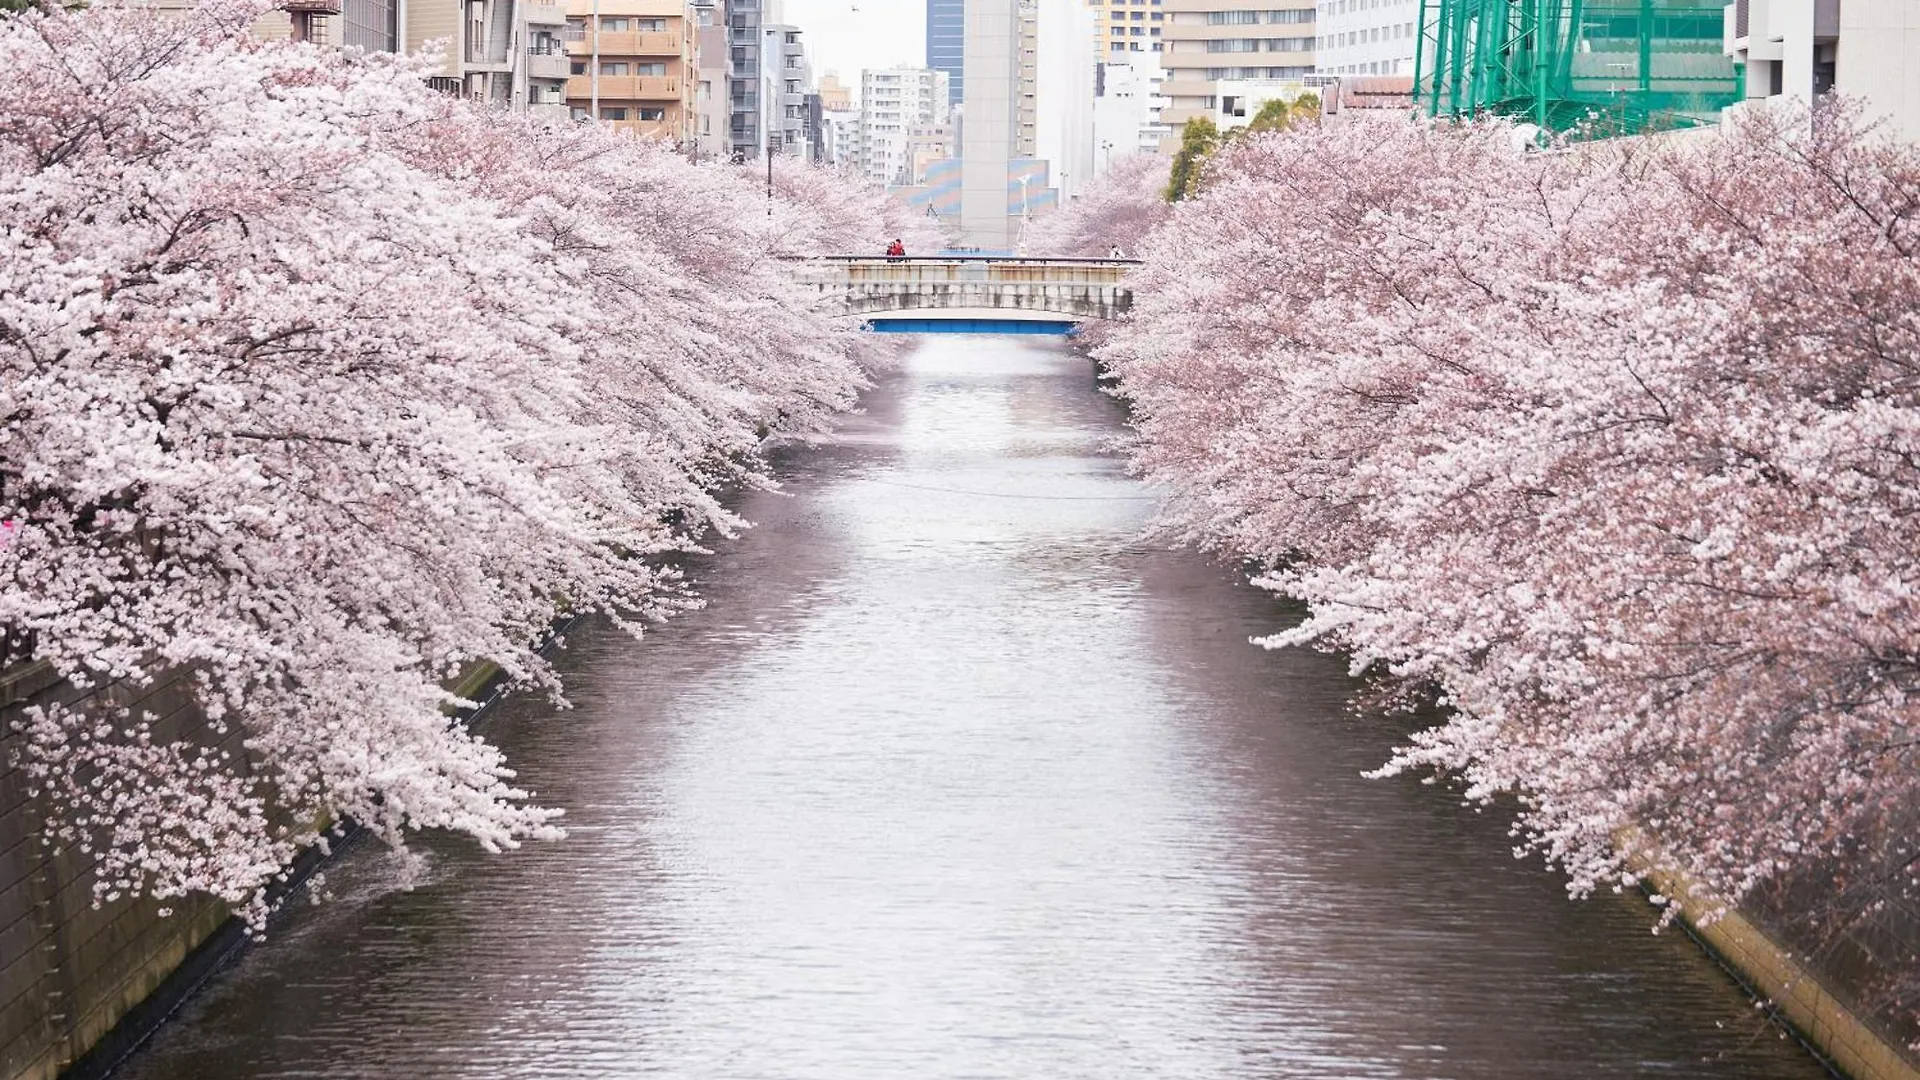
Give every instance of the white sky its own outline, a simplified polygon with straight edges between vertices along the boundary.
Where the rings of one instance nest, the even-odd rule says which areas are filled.
[[[801,28],[816,79],[833,70],[844,84],[853,88],[857,96],[860,70],[902,66],[922,66],[925,61],[925,0],[781,0],[785,20]]]

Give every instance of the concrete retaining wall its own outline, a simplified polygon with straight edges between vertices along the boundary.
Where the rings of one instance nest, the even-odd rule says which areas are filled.
[[[163,918],[155,901],[123,901],[95,908],[92,893],[93,859],[71,848],[56,853],[42,841],[46,805],[32,794],[25,772],[12,766],[22,744],[11,725],[26,705],[90,698],[134,705],[157,716],[156,737],[197,738],[205,731],[204,722],[176,677],[138,692],[118,683],[84,695],[77,694],[43,665],[33,665],[0,677],[0,809],[0,997],[0,1076],[10,1080],[52,1080],[96,1045],[229,918],[223,905],[203,898],[171,902],[172,915]]]
[[[1705,925],[1690,924],[1688,930],[1707,947],[1758,996],[1770,1001],[1780,1016],[1831,1063],[1854,1080],[1920,1080],[1920,1068],[1788,953],[1781,945],[1736,910]],[[1684,899],[1689,895],[1688,885],[1671,873],[1649,872],[1650,883],[1662,894]]]

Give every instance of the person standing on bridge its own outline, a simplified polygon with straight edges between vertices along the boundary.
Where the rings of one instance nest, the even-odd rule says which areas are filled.
[[[901,240],[896,237],[888,246],[886,250],[886,256],[893,259],[904,258],[906,253],[904,246]]]

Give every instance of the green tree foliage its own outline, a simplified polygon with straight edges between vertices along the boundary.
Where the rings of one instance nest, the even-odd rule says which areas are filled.
[[[1285,130],[1291,126],[1291,107],[1287,101],[1276,98],[1265,103],[1244,130],[1250,133]]]
[[[1208,117],[1197,117],[1187,122],[1183,129],[1180,147],[1173,160],[1166,196],[1168,202],[1177,202],[1197,192],[1199,178],[1206,161],[1219,146],[1220,136],[1216,125]]]

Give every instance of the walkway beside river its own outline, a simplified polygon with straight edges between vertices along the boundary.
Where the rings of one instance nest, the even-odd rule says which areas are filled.
[[[637,643],[603,626],[577,633],[561,661],[576,709],[558,714],[537,699],[509,702],[488,728],[543,800],[566,806],[571,838],[498,857],[435,839],[406,859],[363,843],[332,870],[333,903],[297,912],[190,1006],[121,1074],[131,1080],[291,1077],[1131,1080],[1135,1078],[1561,1080],[1638,1077],[1810,1080],[1825,1074],[1757,1015],[1732,983],[1683,936],[1649,934],[1652,911],[1634,896],[1570,904],[1556,875],[1510,857],[1505,821],[1413,779],[1364,780],[1402,730],[1344,708],[1349,685],[1339,658],[1251,647],[1290,614],[1231,569],[1139,539],[1152,502],[1104,445],[1124,430],[1121,406],[1097,392],[1085,359],[1032,339],[933,336],[830,445],[787,454],[785,493],[753,496],[744,509],[759,527],[689,566],[708,604]]]

